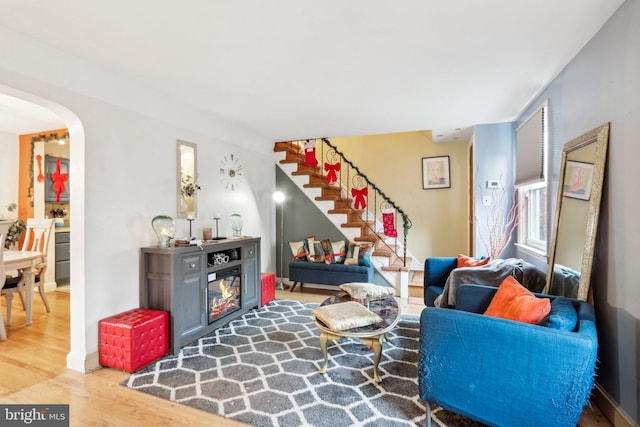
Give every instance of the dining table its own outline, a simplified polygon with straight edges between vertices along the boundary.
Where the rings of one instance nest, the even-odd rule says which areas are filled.
[[[26,325],[31,325],[32,321],[32,312],[33,290],[35,279],[36,266],[40,263],[42,256],[41,252],[35,251],[4,250],[3,257],[5,272],[16,270],[22,271],[25,279],[25,294],[24,299],[26,315]]]

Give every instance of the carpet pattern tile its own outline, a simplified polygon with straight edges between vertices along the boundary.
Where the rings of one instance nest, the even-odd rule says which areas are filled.
[[[382,381],[379,385],[373,379],[373,351],[355,339],[345,338],[327,343],[329,367],[325,375],[317,373],[325,363],[319,347],[319,333],[310,311],[318,305],[286,300],[275,300],[260,309],[251,311],[181,350],[178,355],[166,357],[132,375],[123,385],[150,394],[254,426],[325,426],[329,427],[352,426],[383,427],[424,425],[426,414],[424,404],[418,397],[417,374],[417,358],[419,330],[418,316],[403,315],[396,328],[388,334],[389,342],[385,342],[379,370]],[[432,418],[435,425],[453,427],[481,425],[434,407]]]

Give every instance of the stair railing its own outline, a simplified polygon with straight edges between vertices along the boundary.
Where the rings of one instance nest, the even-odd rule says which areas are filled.
[[[380,242],[402,260],[403,267],[407,267],[407,236],[412,224],[407,214],[354,164],[327,139],[323,138],[314,140],[296,141],[303,154],[305,142],[315,142],[315,152],[318,165],[315,169],[316,176],[333,183],[326,187],[335,194],[349,209],[351,213],[358,215],[364,226],[372,233],[380,236]],[[399,217],[402,223],[402,245],[398,245],[399,236],[398,227]],[[392,248],[386,240],[390,238],[394,241]],[[398,253],[401,247],[402,254]],[[379,229],[381,223],[383,230]]]

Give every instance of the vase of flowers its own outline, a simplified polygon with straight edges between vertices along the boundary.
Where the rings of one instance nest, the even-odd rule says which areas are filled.
[[[66,214],[65,210],[61,208],[55,208],[50,210],[51,217],[54,218],[55,226],[56,228],[65,226],[64,225],[64,218]]]
[[[180,213],[195,212],[195,196],[197,191],[201,189],[201,188],[195,181],[192,175],[183,174],[181,180],[181,188]]]

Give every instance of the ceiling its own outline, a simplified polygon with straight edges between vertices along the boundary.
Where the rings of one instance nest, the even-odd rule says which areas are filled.
[[[619,7],[624,0],[398,0],[326,0],[321,2],[306,0],[180,0],[120,0],[80,2],[76,0],[3,0],[0,4],[0,25],[94,64],[175,101],[177,105],[189,105],[246,128],[273,141],[302,138],[348,136],[432,129],[434,141],[468,138],[471,125],[513,121],[533,98],[556,76]],[[0,97],[0,131],[27,133],[61,127],[40,109]]]

